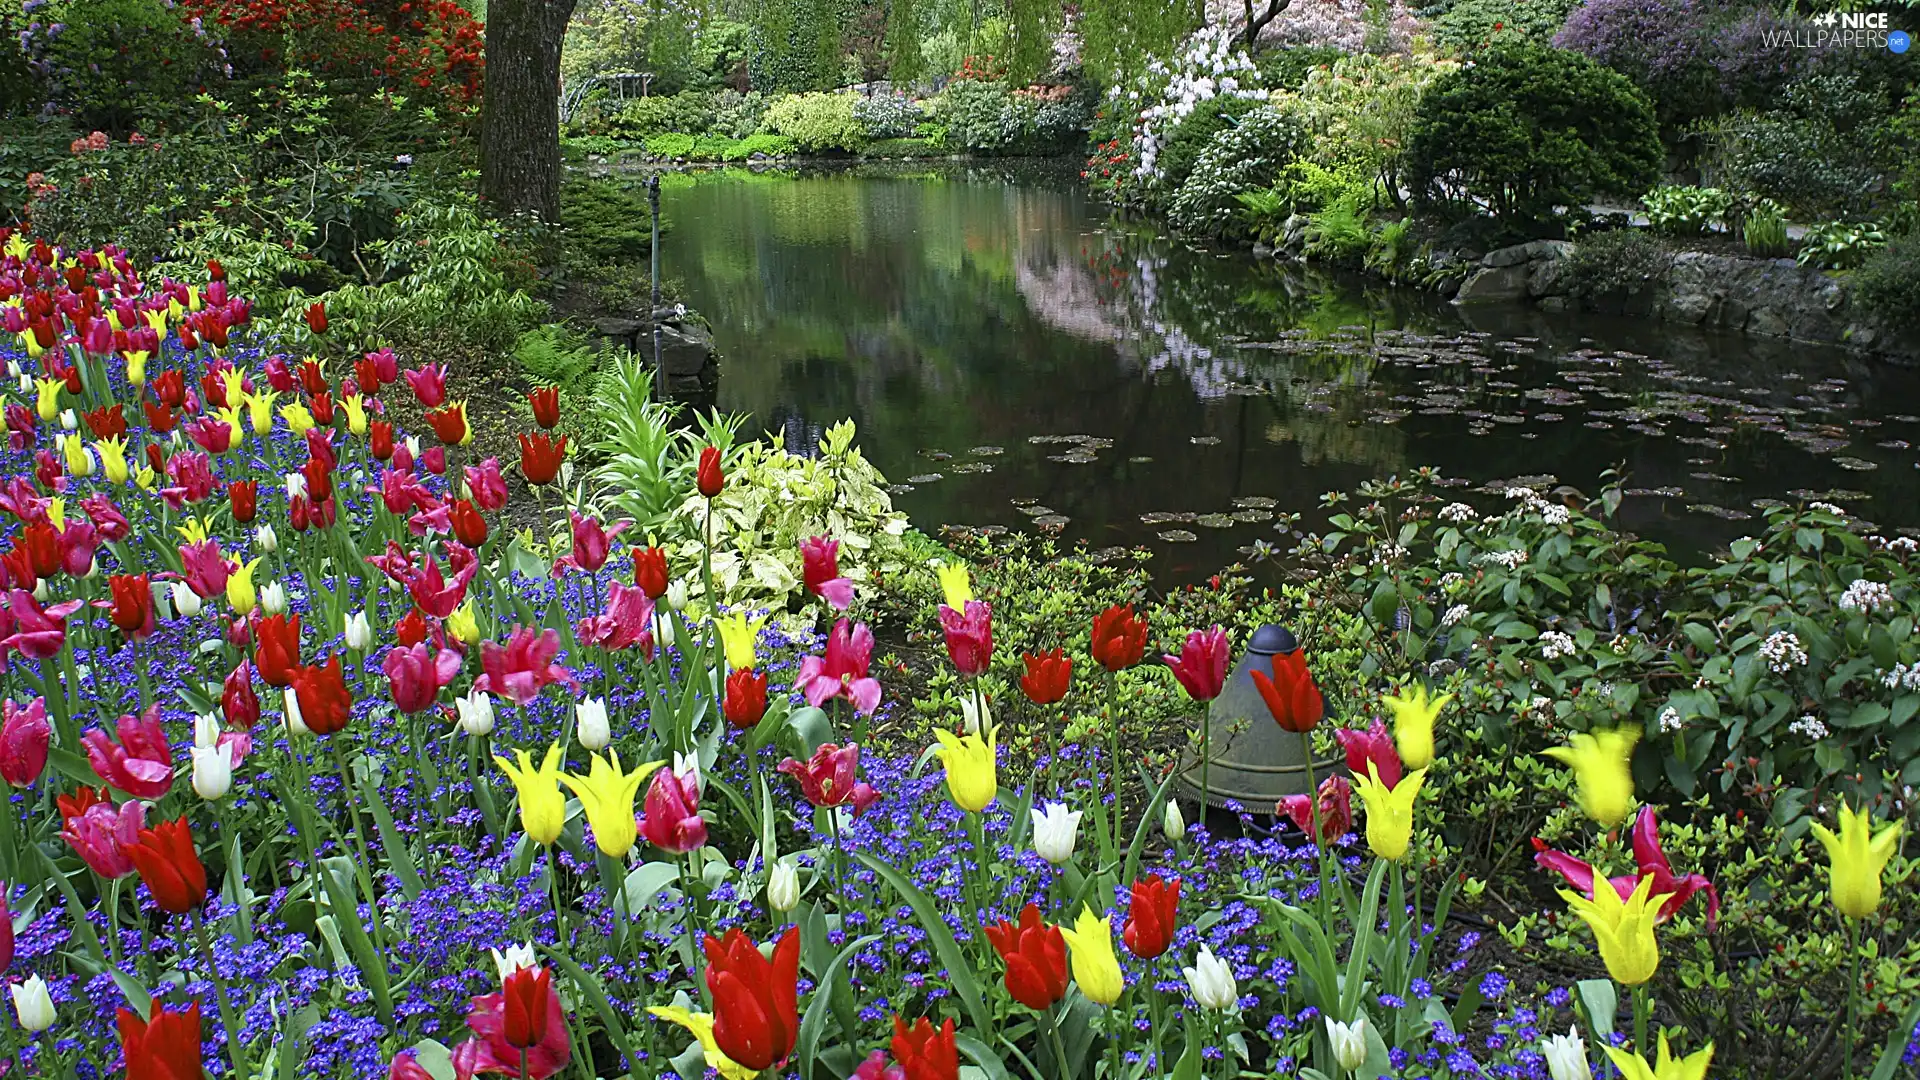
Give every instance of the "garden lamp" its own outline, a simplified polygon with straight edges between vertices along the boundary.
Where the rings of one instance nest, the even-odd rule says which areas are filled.
[[[1244,656],[1235,665],[1221,693],[1211,703],[1206,720],[1208,730],[1204,739],[1187,755],[1182,768],[1182,785],[1189,795],[1218,808],[1235,801],[1257,812],[1269,812],[1281,797],[1308,792],[1310,785],[1300,737],[1276,725],[1251,675],[1254,670],[1269,670],[1273,656],[1298,651],[1299,643],[1291,631],[1276,625],[1263,625],[1253,633]],[[1326,778],[1342,759],[1329,758],[1314,763],[1313,778]]]

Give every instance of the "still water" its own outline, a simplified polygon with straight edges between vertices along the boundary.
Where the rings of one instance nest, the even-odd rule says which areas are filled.
[[[799,448],[844,416],[857,421],[863,450],[895,484],[895,503],[926,531],[963,526],[1049,531],[1096,546],[1148,544],[1163,583],[1201,578],[1263,540],[1285,549],[1272,512],[1303,511],[1315,523],[1320,493],[1428,464],[1476,484],[1523,477],[1595,491],[1605,469],[1627,473],[1623,523],[1689,559],[1759,527],[1767,500],[1827,499],[1889,531],[1920,527],[1920,373],[1855,360],[1836,350],[1698,331],[1670,324],[1504,309],[1461,311],[1426,294],[1288,269],[1123,226],[1065,176],[980,168],[903,173],[693,174],[665,184],[663,260],[671,286],[710,321],[723,360],[717,402]]]

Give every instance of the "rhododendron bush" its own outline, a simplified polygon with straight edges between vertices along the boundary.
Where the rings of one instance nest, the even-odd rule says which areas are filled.
[[[196,22],[221,29],[229,39],[228,50],[237,66],[270,72],[290,67],[307,67],[331,76],[376,77],[402,93],[422,93],[451,109],[464,109],[478,104],[484,61],[484,29],[467,8],[451,0],[405,0],[396,4],[375,0],[183,0],[182,10]]]

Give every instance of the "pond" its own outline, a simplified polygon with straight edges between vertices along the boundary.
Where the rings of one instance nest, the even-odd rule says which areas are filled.
[[[1768,500],[1827,499],[1889,532],[1920,527],[1920,373],[1853,360],[1845,352],[1646,321],[1551,315],[1520,308],[1459,310],[1429,294],[1287,268],[1121,224],[1062,172],[946,167],[928,172],[687,173],[664,184],[664,270],[672,288],[711,321],[722,364],[717,403],[801,448],[842,417],[857,420],[862,448],[895,485],[895,503],[929,533],[951,526],[1041,530],[1100,547],[1147,544],[1162,583],[1197,580],[1238,557],[1292,546],[1274,516],[1292,510],[1317,523],[1321,493],[1430,464],[1471,488],[1521,478],[1596,492],[1606,469],[1627,474],[1623,524],[1690,559],[1758,528]]]

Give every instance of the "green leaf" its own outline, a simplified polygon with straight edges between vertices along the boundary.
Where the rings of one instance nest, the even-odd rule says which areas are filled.
[[[277,1077],[281,1080],[295,1080],[306,1063],[307,1035],[322,1017],[318,1006],[308,1005],[289,1017],[285,1028],[276,1042],[274,1052],[277,1056]],[[415,1060],[438,1080],[452,1080],[454,1075],[449,1052],[440,1044],[429,1040],[415,1046]],[[437,1059],[433,1053],[434,1049],[438,1051]]]
[[[602,985],[596,977],[582,968],[562,951],[541,943],[537,948],[571,979],[599,1018],[610,1042],[629,1064],[637,1060],[628,1039],[625,1023],[611,1005]],[[693,1047],[698,1051],[699,1045],[697,1039]]]
[[[817,980],[799,1029],[795,1049],[799,1064],[802,1080],[812,1080],[814,1064],[818,1061],[818,1046],[830,1010],[835,984],[830,976],[843,968],[850,956],[863,946],[878,939],[878,935],[866,935],[848,944],[831,960],[826,969]],[[856,1038],[856,1033],[842,1032],[842,1038]]]
[[[628,873],[624,881],[625,902],[629,912],[637,912],[647,907],[665,886],[680,878],[681,869],[677,864],[660,861],[652,861],[641,864]]]
[[[1613,1034],[1614,1022],[1618,1009],[1618,996],[1616,987],[1610,979],[1588,979],[1579,981],[1576,985],[1577,994],[1584,1009],[1596,1045],[1604,1044]]]
[[[823,710],[809,705],[792,711],[788,721],[788,729],[796,740],[801,752],[794,756],[803,759],[808,758],[821,745],[834,740],[834,734],[830,718]]]
[[[151,1019],[152,998],[143,982],[113,966],[109,966],[105,969],[126,998],[130,1007],[145,1021]]]
[[[351,857],[335,857],[321,860],[315,869],[327,893],[331,912],[342,939],[371,995],[382,1023],[390,1027],[393,1023],[393,1007],[386,968],[359,917],[352,884],[356,876]],[[344,871],[347,884],[343,884],[340,877]]]
[[[1396,582],[1389,576],[1382,578],[1377,585],[1369,601],[1369,612],[1374,622],[1384,627],[1392,627],[1399,604],[1399,594]]]
[[[68,913],[70,930],[91,955],[99,968],[104,969],[107,964],[106,954],[87,914],[87,909],[80,901],[77,892],[67,877],[46,853],[44,848],[34,845],[33,850],[40,856],[48,879],[53,881],[62,894]]]
[[[384,851],[395,874],[400,882],[403,895],[409,903],[417,901],[425,888],[404,839],[399,833],[379,786],[371,775],[361,781],[365,801],[374,818]]]
[[[966,1010],[974,1031],[991,1032],[993,1027],[983,994],[970,965],[939,910],[928,897],[896,868],[867,851],[854,851],[854,856],[887,882],[911,907],[933,946],[959,1001]]]

